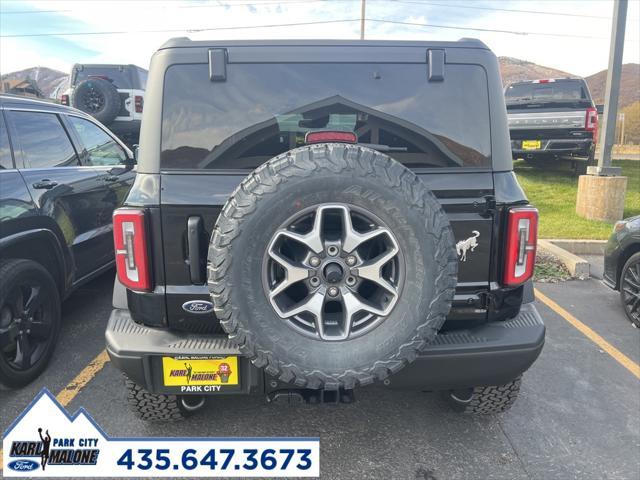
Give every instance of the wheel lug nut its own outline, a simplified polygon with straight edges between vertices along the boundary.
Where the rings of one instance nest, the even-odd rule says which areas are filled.
[[[309,279],[310,284],[315,287],[319,285],[320,284],[320,280],[318,277],[314,276]]]
[[[309,262],[312,267],[316,267],[320,265],[321,261],[320,262],[320,258],[314,256],[310,258]]]
[[[357,260],[355,256],[354,255],[350,255],[346,257],[345,261],[348,266],[353,266],[356,264]]]
[[[352,276],[348,276],[346,280],[346,284],[349,286],[351,286],[355,285],[356,281],[356,278]]]
[[[327,248],[327,253],[331,256],[336,256],[339,252],[338,246],[332,245]]]
[[[332,297],[334,297],[338,295],[339,291],[337,287],[330,287],[327,291],[328,295]]]

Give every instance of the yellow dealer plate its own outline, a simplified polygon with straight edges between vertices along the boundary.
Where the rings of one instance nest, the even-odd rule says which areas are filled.
[[[522,141],[522,149],[525,150],[536,150],[541,148],[541,141],[539,140],[526,140]]]
[[[162,357],[163,369],[163,380],[165,386],[198,386],[221,385],[238,385],[239,381],[238,360],[236,356],[231,356],[227,357],[196,358],[190,357]]]

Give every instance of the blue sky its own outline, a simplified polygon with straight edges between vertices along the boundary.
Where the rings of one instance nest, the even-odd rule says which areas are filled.
[[[359,21],[282,27],[199,31],[203,29],[300,23],[355,19],[360,18],[360,0],[237,0],[147,1],[0,0],[0,70],[4,73],[37,65],[68,71],[74,62],[134,63],[147,68],[152,52],[168,38],[186,35],[193,39],[282,38],[359,38]],[[516,1],[481,0],[367,0],[366,18],[418,24],[440,25],[439,28],[368,21],[365,37],[375,39],[422,39],[453,40],[463,37],[479,38],[489,45],[497,55],[512,56],[580,75],[589,75],[607,67],[612,7],[611,0]],[[624,62],[640,62],[640,0],[630,0]],[[127,33],[92,35],[54,35],[23,37],[18,35],[47,34],[70,34],[88,32],[123,32]],[[149,30],[166,30],[170,31],[140,33]],[[503,32],[488,32],[481,29],[495,29]]]

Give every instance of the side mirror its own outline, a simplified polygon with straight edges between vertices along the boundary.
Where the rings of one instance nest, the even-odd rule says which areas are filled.
[[[597,113],[600,115],[604,113],[604,104],[597,104],[596,107]]]
[[[132,158],[127,152],[126,157],[126,158],[122,164],[127,168],[132,168],[137,165],[138,149],[138,145],[133,145],[131,151],[132,149]]]

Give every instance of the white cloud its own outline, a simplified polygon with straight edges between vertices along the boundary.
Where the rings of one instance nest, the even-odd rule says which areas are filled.
[[[69,10],[61,14],[77,23],[76,31],[125,31],[189,29],[193,31],[116,35],[96,35],[64,38],[81,43],[87,49],[102,52],[96,56],[68,58],[63,55],[42,57],[32,39],[2,39],[0,46],[0,70],[7,71],[39,64],[67,70],[75,62],[134,63],[147,68],[152,53],[170,37],[187,36],[193,39],[328,38],[359,38],[359,22],[315,25],[196,32],[203,28],[309,22],[360,17],[360,1],[299,1],[284,0],[281,5],[261,5],[252,9],[244,4],[260,0],[203,0],[199,3],[143,1],[89,2],[33,0],[29,5],[38,10]],[[611,17],[612,1],[510,2],[496,2],[492,5],[498,8],[537,10],[594,15],[602,18],[585,18],[437,7],[411,2],[385,2],[369,0],[366,13],[369,18],[392,19],[416,23],[436,23],[471,27],[595,36],[603,39],[586,39],[517,35],[483,32],[425,28],[369,22],[366,27],[367,38],[394,39],[424,39],[451,40],[471,36],[481,39],[499,55],[513,56],[581,75],[588,75],[607,67],[611,21],[601,19]],[[640,1],[632,0],[629,4],[629,17],[624,62],[640,62],[640,45],[637,20],[640,15]],[[457,5],[481,5],[471,1]],[[56,31],[56,25],[50,25],[48,31]],[[44,42],[47,37],[36,37]],[[433,20],[437,13],[438,21]]]

